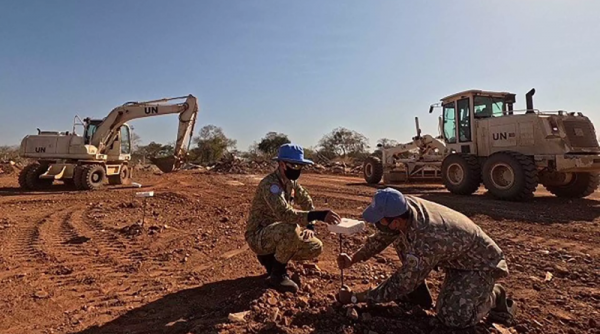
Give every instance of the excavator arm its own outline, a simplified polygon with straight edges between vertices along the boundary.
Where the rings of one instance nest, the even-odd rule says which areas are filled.
[[[198,107],[197,98],[191,95],[181,97],[169,98],[143,102],[129,102],[113,109],[105,119],[99,125],[91,140],[91,144],[97,147],[100,153],[104,153],[116,138],[120,128],[123,124],[131,120],[142,118],[172,114],[179,114],[179,124],[177,137],[174,150],[174,156],[152,160],[163,172],[169,172],[178,169],[187,153],[186,143],[190,142],[198,111]],[[174,100],[180,100],[186,98],[184,102],[172,104],[163,104]]]

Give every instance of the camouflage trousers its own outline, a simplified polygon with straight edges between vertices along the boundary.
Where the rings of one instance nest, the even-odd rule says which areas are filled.
[[[491,273],[476,271],[447,270],[445,278],[436,305],[437,318],[444,324],[449,327],[460,328],[466,328],[476,325],[482,318],[486,316],[495,305],[495,299],[493,291],[495,280]]]
[[[246,233],[246,240],[250,248],[258,255],[262,255],[275,254],[275,259],[281,263],[286,263],[291,260],[309,260],[317,257],[322,253],[323,246],[322,242],[315,237],[304,240],[301,235],[302,231],[299,225],[286,223],[277,222],[252,232]]]

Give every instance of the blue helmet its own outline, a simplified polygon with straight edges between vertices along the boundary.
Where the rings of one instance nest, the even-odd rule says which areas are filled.
[[[375,223],[386,217],[396,217],[406,213],[409,209],[405,196],[398,190],[389,187],[377,191],[374,196],[372,202],[364,211],[362,215],[364,220],[370,223]]]
[[[279,149],[278,155],[274,160],[282,161],[291,163],[307,165],[308,164],[313,164],[312,161],[304,158],[304,151],[302,147],[298,145],[289,143],[290,144],[283,144]]]

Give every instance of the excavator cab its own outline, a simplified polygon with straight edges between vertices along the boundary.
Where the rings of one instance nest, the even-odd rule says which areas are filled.
[[[128,124],[123,124],[118,132],[117,132],[113,142],[110,145],[109,149],[108,154],[112,156],[128,156],[132,154],[132,145],[131,130]],[[97,130],[100,125],[104,120],[98,119],[92,119],[86,118],[83,123],[84,127],[84,143],[87,145],[92,145],[92,139]],[[115,144],[118,146],[115,149]]]
[[[86,145],[91,145],[91,140],[98,127],[102,121],[103,120],[92,120],[88,118],[87,117],[84,121],[85,126],[84,133],[84,141]]]

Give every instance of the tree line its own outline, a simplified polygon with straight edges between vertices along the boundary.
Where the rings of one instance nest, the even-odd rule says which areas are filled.
[[[250,145],[246,151],[240,151],[237,147],[237,141],[227,136],[221,127],[213,125],[206,125],[200,130],[198,136],[192,138],[192,146],[189,151],[188,161],[200,164],[211,164],[229,156],[235,156],[260,161],[267,161],[276,155],[280,145],[292,142],[286,134],[272,131],[266,133],[264,137]],[[342,127],[338,127],[322,137],[315,146],[304,147],[305,156],[310,159],[316,161],[330,160],[338,158],[349,160],[363,160],[370,155],[381,156],[380,147],[387,148],[397,145],[396,141],[385,138],[378,139],[378,147],[371,153],[368,138],[359,132]],[[137,157],[160,156],[173,155],[173,143],[163,144],[152,142],[147,145],[134,145]]]

